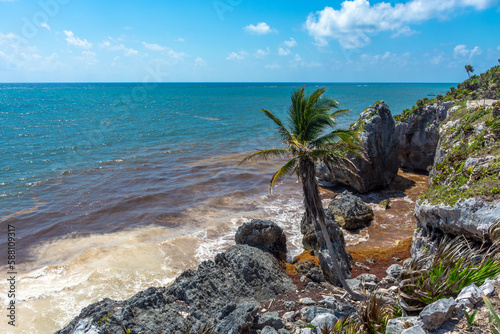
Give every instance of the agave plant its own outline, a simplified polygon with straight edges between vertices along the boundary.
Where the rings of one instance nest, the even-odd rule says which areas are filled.
[[[358,312],[361,323],[361,328],[364,333],[372,334],[385,333],[386,327],[390,319],[395,317],[394,313],[395,309],[394,305],[386,302],[385,303],[384,299],[376,294],[371,294],[369,299],[366,301],[362,307],[360,312]]]
[[[445,237],[441,242],[435,254],[429,255],[411,263],[409,270],[403,271],[402,280],[400,284],[400,295],[404,309],[409,312],[419,311],[429,304],[442,298],[455,297],[465,287],[471,284],[482,285],[487,278],[493,278],[500,274],[500,220],[490,226],[489,233],[490,242],[484,242],[480,245],[473,245],[463,237],[458,237],[452,240]]]

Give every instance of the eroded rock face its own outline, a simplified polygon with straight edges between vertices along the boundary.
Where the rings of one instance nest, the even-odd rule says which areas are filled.
[[[398,143],[398,157],[401,167],[414,171],[427,171],[432,167],[437,146],[439,139],[439,125],[446,119],[449,109],[453,106],[453,102],[447,102],[440,104],[433,104],[425,107],[421,113],[412,114],[395,126],[395,131]]]
[[[452,206],[441,204],[432,205],[426,201],[422,202],[418,201],[415,208],[414,214],[417,220],[417,228],[414,233],[411,252],[414,260],[426,255],[429,252],[434,253],[444,235],[448,235],[452,237],[462,235],[468,239],[479,241],[488,240],[488,230],[492,224],[496,222],[500,216],[500,201],[486,202],[479,198],[471,198],[469,199],[461,200]]]
[[[253,219],[251,222],[245,223],[239,227],[235,236],[236,244],[246,244],[250,246],[255,247],[272,254],[277,258],[285,262],[287,253],[286,242],[286,236],[283,232],[282,228],[272,221],[268,220]]]
[[[347,191],[346,191],[329,203],[328,208],[331,210],[335,220],[340,226],[346,229],[357,229],[365,227],[368,222],[373,219],[373,210],[358,197]]]
[[[340,183],[351,187],[362,193],[378,188],[387,186],[397,174],[399,166],[397,147],[397,137],[395,133],[395,122],[388,107],[383,101],[379,101],[372,106],[366,109],[361,113],[360,118],[351,128],[358,132],[362,145],[366,159],[363,159],[354,155],[349,155],[348,157],[358,169],[354,171],[338,167],[334,168],[330,171],[325,165],[319,165],[317,169],[317,175],[322,178],[332,183]]]
[[[68,326],[56,333],[62,334],[71,333],[86,333],[88,329],[95,333],[123,333],[121,324],[135,333],[158,333],[184,332],[187,323],[191,323],[196,328],[217,321],[216,333],[245,333],[253,326],[259,302],[273,298],[282,293],[296,288],[274,257],[256,248],[245,245],[236,245],[217,255],[214,260],[201,263],[197,270],[188,270],[179,276],[170,287],[153,287],[141,292],[125,301],[104,300],[86,307]]]

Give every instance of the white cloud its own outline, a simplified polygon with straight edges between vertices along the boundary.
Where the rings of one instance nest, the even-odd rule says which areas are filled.
[[[227,60],[235,60],[239,61],[244,59],[248,54],[246,51],[242,50],[243,51],[235,52],[228,53],[228,57],[224,58]]]
[[[151,44],[144,42],[142,42],[145,48],[154,51],[164,51],[166,48],[157,44]]]
[[[204,66],[208,63],[200,57],[197,57],[195,60],[195,66]]]
[[[291,48],[297,45],[297,44],[296,40],[292,37],[293,38],[289,38],[291,39],[283,42],[287,47]]]
[[[66,41],[70,44],[74,46],[83,48],[88,49],[92,48],[92,44],[85,39],[83,39],[83,40],[75,36],[73,32],[64,30],[64,34],[66,35]]]
[[[82,51],[81,56],[82,57],[77,57],[77,59],[85,62],[90,65],[97,63],[96,54],[96,53],[89,50],[85,50],[87,51]]]
[[[370,42],[370,36],[382,31],[394,31],[394,36],[413,34],[416,33],[407,26],[411,24],[417,24],[433,18],[443,19],[460,9],[471,7],[476,10],[482,10],[496,4],[499,0],[447,0],[443,1],[429,0],[411,0],[405,3],[397,3],[393,6],[390,2],[382,2],[372,5],[367,0],[347,0],[341,3],[341,8],[337,10],[327,6],[321,11],[309,14],[305,25],[310,35],[314,37],[317,45],[322,46],[328,45],[328,39],[336,39],[345,49],[359,48],[364,46]]]
[[[280,47],[278,50],[278,54],[281,56],[286,56],[290,54],[291,53],[290,49]]]
[[[294,60],[298,62],[302,60],[302,59],[299,54],[295,54]]]
[[[260,49],[257,50],[255,54],[255,57],[258,58],[263,58],[270,54],[271,52],[269,48],[266,48],[266,50]]]
[[[51,29],[49,25],[47,24],[49,23],[43,22],[39,25],[42,27],[50,31]]]
[[[180,37],[175,40],[178,42],[185,42],[185,39]]]
[[[100,43],[100,47],[105,49],[109,51],[119,51],[123,52],[124,56],[133,56],[138,55],[138,51],[132,48],[128,48],[123,44],[116,43],[114,39],[110,37],[107,40]]]
[[[246,32],[253,34],[261,35],[268,34],[274,32],[275,32],[275,30],[270,28],[270,27],[267,23],[263,22],[261,22],[256,25],[251,24],[243,28]]]
[[[467,49],[466,45],[457,45],[454,49],[454,57],[457,58],[471,58],[475,55],[480,55],[483,51],[477,46],[470,50]]]
[[[444,54],[445,53],[441,52],[439,54],[431,58],[430,62],[435,65],[437,65],[441,63],[444,59]]]
[[[276,61],[273,64],[269,64],[265,66],[265,68],[272,69],[279,69],[280,67],[280,66]]]

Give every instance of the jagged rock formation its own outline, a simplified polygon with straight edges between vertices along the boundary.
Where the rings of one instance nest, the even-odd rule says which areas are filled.
[[[448,111],[454,103],[449,101],[440,104],[436,103],[423,107],[419,107],[416,112],[405,115],[407,117],[395,117],[397,122],[395,130],[398,141],[398,157],[401,167],[414,171],[428,171],[432,166],[439,138],[439,125],[448,115]]]
[[[362,193],[378,188],[387,186],[393,179],[396,175],[399,167],[397,148],[397,138],[395,132],[395,122],[387,105],[383,101],[379,101],[362,112],[358,121],[352,125],[352,129],[358,132],[366,160],[352,154],[348,156],[358,170],[353,170],[349,168],[335,168],[331,170],[325,165],[320,165],[317,170],[317,175],[326,180],[333,183],[340,183],[351,187]]]
[[[321,230],[315,230],[315,224],[310,220],[307,219],[305,214],[301,223],[301,231],[304,235],[303,242],[305,249],[315,249],[319,259],[320,265],[326,280],[335,285],[339,286],[340,282],[329,264],[329,257],[328,252]],[[351,255],[345,250],[345,242],[343,234],[334,218],[333,213],[328,209],[325,210],[326,220],[326,224],[330,239],[341,268],[342,273],[345,278],[350,278],[351,266],[353,262]],[[321,236],[319,239],[315,236]]]
[[[495,115],[495,106],[478,105],[474,108],[467,107],[468,97],[500,96],[500,89],[490,83],[500,83],[500,66],[496,66],[480,76],[475,76],[447,92],[446,98],[455,98],[454,105],[448,112],[448,117],[439,125],[439,141],[436,148],[433,166],[430,172],[429,189],[422,199],[417,202],[415,209],[415,216],[417,220],[417,228],[414,234],[412,249],[412,257],[416,259],[428,252],[433,252],[441,239],[445,236],[455,237],[461,235],[468,239],[479,242],[488,241],[488,228],[500,219],[500,118]]]
[[[250,246],[258,248],[273,255],[278,259],[282,261],[286,261],[287,248],[286,245],[286,236],[283,232],[282,228],[270,220],[253,219],[251,222],[245,223],[239,227],[235,236],[236,244],[246,244]]]
[[[330,202],[328,208],[331,210],[335,220],[342,228],[349,229],[357,229],[365,227],[368,222],[373,219],[373,210],[358,197],[347,191],[344,191],[341,195]]]
[[[297,289],[274,257],[256,248],[245,245],[236,245],[217,255],[214,261],[205,261],[199,265],[198,270],[188,270],[179,276],[170,287],[153,287],[141,292],[125,301],[104,300],[86,307],[68,326],[57,332],[58,334],[81,333],[122,333],[124,327],[134,333],[160,333],[184,332],[187,323],[191,323],[195,329],[208,323],[217,324],[215,333],[226,334],[246,333],[253,325],[260,301],[271,299],[282,293]]]

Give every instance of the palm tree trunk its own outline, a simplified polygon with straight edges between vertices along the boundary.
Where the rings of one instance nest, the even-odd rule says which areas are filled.
[[[299,175],[302,181],[304,196],[304,204],[307,212],[313,220],[314,224],[318,224],[322,233],[322,236],[327,247],[331,260],[332,267],[343,287],[350,295],[353,300],[366,300],[369,296],[355,292],[350,288],[341,272],[341,268],[333,249],[333,246],[328,233],[325,221],[326,219],[320,196],[317,182],[315,174],[315,162],[308,158],[301,158],[299,164]]]

